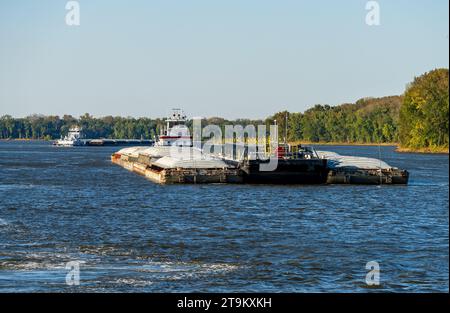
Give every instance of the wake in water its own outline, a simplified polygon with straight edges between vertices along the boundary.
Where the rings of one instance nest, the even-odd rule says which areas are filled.
[[[81,256],[72,254],[39,252],[37,253],[21,253],[21,255],[2,255],[1,259],[8,259],[0,262],[0,271],[2,278],[0,282],[0,289],[13,285],[19,276],[27,280],[31,288],[39,289],[43,287],[61,289],[68,288],[65,279],[68,273],[67,262],[79,259],[79,267],[81,276],[79,290],[119,290],[123,288],[149,288],[155,284],[167,284],[174,281],[209,280],[213,277],[225,275],[242,268],[236,265],[221,263],[210,263],[167,261],[158,261],[131,259],[122,260],[121,266],[117,266],[117,261],[104,255],[98,256],[89,256],[85,261],[81,261]]]

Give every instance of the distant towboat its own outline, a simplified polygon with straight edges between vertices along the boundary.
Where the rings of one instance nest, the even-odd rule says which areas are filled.
[[[85,142],[80,138],[82,137],[81,128],[77,126],[76,126],[69,129],[68,135],[60,139],[55,141],[53,144],[57,146],[63,146],[67,147],[74,146],[81,146],[85,144]]]

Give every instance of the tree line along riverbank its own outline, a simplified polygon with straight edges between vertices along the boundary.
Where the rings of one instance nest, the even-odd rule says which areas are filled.
[[[260,120],[246,119],[229,120],[218,117],[205,118],[201,125],[214,124],[224,129],[225,125],[271,125],[276,120],[279,127],[280,140],[284,140],[285,130],[287,128],[287,141],[294,142],[325,144],[387,144],[398,145],[398,151],[405,152],[448,153],[449,141],[449,121],[448,69],[436,69],[415,78],[408,84],[403,94],[376,98],[364,98],[352,103],[347,103],[335,106],[317,104],[302,113],[282,111]],[[120,138],[129,139],[138,138],[151,139],[160,134],[164,125],[164,118],[140,118],[111,116],[93,117],[87,113],[77,118],[70,115],[56,116],[31,115],[23,118],[17,118],[7,115],[0,116],[0,139],[44,139],[49,140],[59,138],[67,133],[69,128],[75,124],[81,126],[86,137],[91,138]],[[193,126],[189,121],[188,126]]]

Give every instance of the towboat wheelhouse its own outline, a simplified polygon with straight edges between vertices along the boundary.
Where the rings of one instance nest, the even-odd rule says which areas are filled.
[[[186,116],[181,109],[173,109],[171,114],[166,120],[166,125],[163,129],[162,133],[163,133],[155,144],[157,146],[192,146],[192,138],[189,130],[186,124],[187,121]]]

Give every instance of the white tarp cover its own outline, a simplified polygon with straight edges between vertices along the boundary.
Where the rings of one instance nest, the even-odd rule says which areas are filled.
[[[221,160],[209,157],[206,155],[202,154],[201,150],[191,147],[161,146],[155,146],[153,147],[129,147],[121,149],[118,153],[134,157],[138,157],[139,155],[143,155],[158,158],[154,163],[154,164],[163,168],[197,168],[201,169],[216,168],[225,168],[229,166]]]
[[[140,151],[140,154],[152,157],[162,157],[170,155],[170,146],[153,146],[151,147],[146,147],[144,150]]]
[[[226,163],[220,160],[214,159],[204,159],[195,157],[193,158],[175,158],[170,156],[166,156],[157,160],[154,164],[163,168],[197,168],[201,169],[216,168],[224,168],[228,167]]]
[[[144,146],[139,147],[130,147],[124,148],[118,151],[119,154],[127,155],[136,157],[139,155],[143,155],[156,158],[161,157],[173,155],[176,158],[185,158],[191,154],[197,156],[195,157],[200,157],[201,152],[197,149],[192,147],[187,147],[165,146],[150,146],[152,147]]]
[[[347,156],[343,156],[338,154],[334,152],[326,151],[316,151],[319,157],[323,158],[328,160],[328,168],[340,168],[347,167],[363,169],[388,169],[393,168],[385,162],[378,159],[372,158],[363,157]]]
[[[128,148],[124,148],[118,151],[118,153],[122,155],[126,155],[134,157],[138,157],[139,153],[148,147],[126,147]]]

